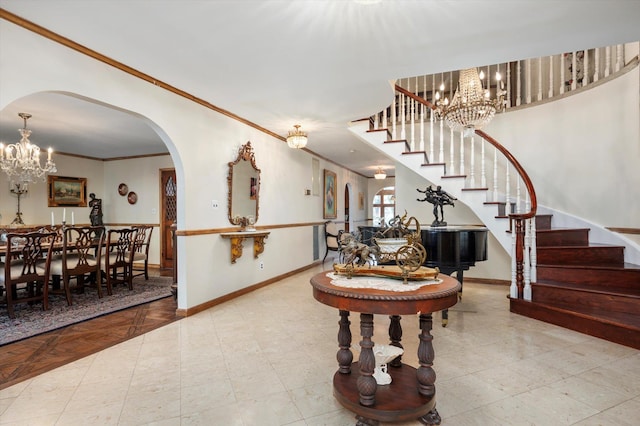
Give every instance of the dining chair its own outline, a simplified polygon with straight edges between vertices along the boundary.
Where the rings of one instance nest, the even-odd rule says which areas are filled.
[[[131,228],[136,230],[134,241],[133,262],[133,277],[144,275],[146,281],[149,279],[148,270],[148,265],[150,242],[153,229],[153,226],[149,225],[136,225]],[[137,266],[142,262],[143,266]]]
[[[323,264],[329,251],[336,251],[339,255],[340,247],[340,242],[341,234],[345,231],[341,230],[338,230],[337,223],[330,221],[324,222],[325,243],[326,249],[325,254],[323,258]]]
[[[112,288],[116,284],[122,283],[127,285],[130,290],[133,290],[132,273],[133,246],[136,232],[136,230],[131,228],[123,228],[121,229],[108,229],[105,244],[105,251],[100,263],[106,281],[107,289]]]
[[[86,286],[96,287],[99,299],[103,296],[100,263],[105,232],[105,228],[101,226],[70,226],[64,228],[62,232],[62,244],[61,255],[51,260],[50,273],[52,277],[52,286],[51,293],[61,293],[65,295],[68,306],[72,306],[71,285],[71,278],[76,278],[76,289],[83,291]],[[112,290],[107,282],[107,294],[111,296]],[[62,288],[59,287],[62,280]]]
[[[1,265],[2,269],[0,276],[0,295],[6,304],[9,317],[16,318],[14,306],[21,303],[28,303],[41,302],[43,310],[48,310],[48,292],[49,276],[54,234],[45,232],[16,233],[10,232],[6,234],[7,242],[5,260]]]

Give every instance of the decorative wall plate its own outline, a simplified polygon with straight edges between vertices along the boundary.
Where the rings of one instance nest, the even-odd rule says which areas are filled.
[[[125,196],[127,194],[128,190],[128,186],[124,183],[120,183],[118,187],[118,192],[121,196]]]
[[[130,192],[129,192],[127,197],[130,204],[134,204],[136,203],[138,198],[136,193],[132,191]]]

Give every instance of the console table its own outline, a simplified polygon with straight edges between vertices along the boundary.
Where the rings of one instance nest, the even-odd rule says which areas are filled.
[[[241,231],[239,232],[228,232],[220,234],[222,238],[230,239],[231,247],[230,246],[231,260],[232,264],[236,263],[236,260],[242,256],[243,245],[243,241],[249,238],[253,239],[254,258],[257,258],[264,250],[264,241],[268,236],[271,233],[267,231]]]
[[[357,426],[377,425],[379,421],[388,422],[419,420],[424,424],[435,425],[440,424],[441,419],[435,407],[435,372],[433,368],[434,354],[431,331],[432,327],[432,312],[449,308],[457,303],[460,286],[457,280],[445,275],[439,275],[440,283],[426,285],[412,291],[394,291],[371,288],[350,288],[332,284],[332,279],[326,271],[313,276],[310,280],[315,300],[339,310],[338,354],[338,369],[333,378],[334,396],[346,408],[356,413]],[[388,372],[392,378],[392,384],[378,386],[373,375],[375,364],[372,339],[374,314],[390,315],[391,322],[389,329],[390,344],[401,348],[401,315],[419,315],[420,329],[418,355],[419,365],[417,369],[401,362],[401,356],[389,364]],[[361,353],[358,362],[354,362],[351,350],[350,312],[360,312]]]

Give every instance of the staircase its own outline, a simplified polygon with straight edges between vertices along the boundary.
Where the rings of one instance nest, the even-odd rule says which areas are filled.
[[[624,246],[589,244],[589,228],[571,229],[552,229],[552,215],[535,215],[536,249],[532,249],[537,260],[535,283],[531,283],[531,300],[515,297],[513,282],[509,306],[512,312],[635,348],[640,349],[640,265],[624,264]],[[434,185],[440,185],[474,211],[509,254],[514,243],[505,202],[487,202],[489,188],[466,188],[467,175],[446,175],[446,163],[429,163],[425,151],[412,151],[407,140],[391,140],[391,133],[386,129],[371,130],[370,120],[362,120],[352,123],[350,129],[361,138],[396,161],[417,172]],[[509,211],[513,213],[514,204]]]
[[[624,264],[624,246],[589,244],[589,229],[555,229],[551,227],[552,217],[548,215],[536,216],[537,240],[537,281],[532,286],[532,301],[510,298],[510,311],[634,348],[640,349],[640,265]]]

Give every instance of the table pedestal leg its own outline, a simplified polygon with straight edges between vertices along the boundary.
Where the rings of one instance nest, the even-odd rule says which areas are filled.
[[[401,343],[402,333],[402,329],[400,321],[402,317],[397,315],[393,315],[389,317],[391,321],[389,327],[389,331],[390,345],[403,349],[404,349]],[[394,367],[400,367],[402,364],[402,355],[400,355],[393,360],[388,364]]]
[[[356,426],[377,426],[380,424],[378,420],[370,419],[357,415],[356,418],[357,421]]]
[[[433,347],[433,337],[430,333],[432,326],[432,314],[420,314],[420,325],[421,333],[419,337],[420,341],[418,349],[418,360],[420,365],[417,371],[418,392],[423,395],[431,397],[435,396],[435,385],[436,375],[433,367],[433,363],[435,355]],[[435,407],[428,413],[419,419],[422,423],[430,425],[440,425],[441,419]]]
[[[362,341],[360,342],[361,350],[359,359],[360,375],[357,380],[357,388],[359,392],[359,401],[362,406],[373,406],[375,403],[375,395],[377,384],[373,375],[375,364],[375,357],[372,349],[374,342],[370,339],[373,335],[373,314],[360,313],[360,321]]]
[[[339,366],[339,372],[343,374],[351,374],[351,366],[353,359],[353,354],[350,349],[352,338],[351,332],[350,330],[349,311],[340,310],[339,313],[340,317],[338,337],[339,349],[336,356]]]

